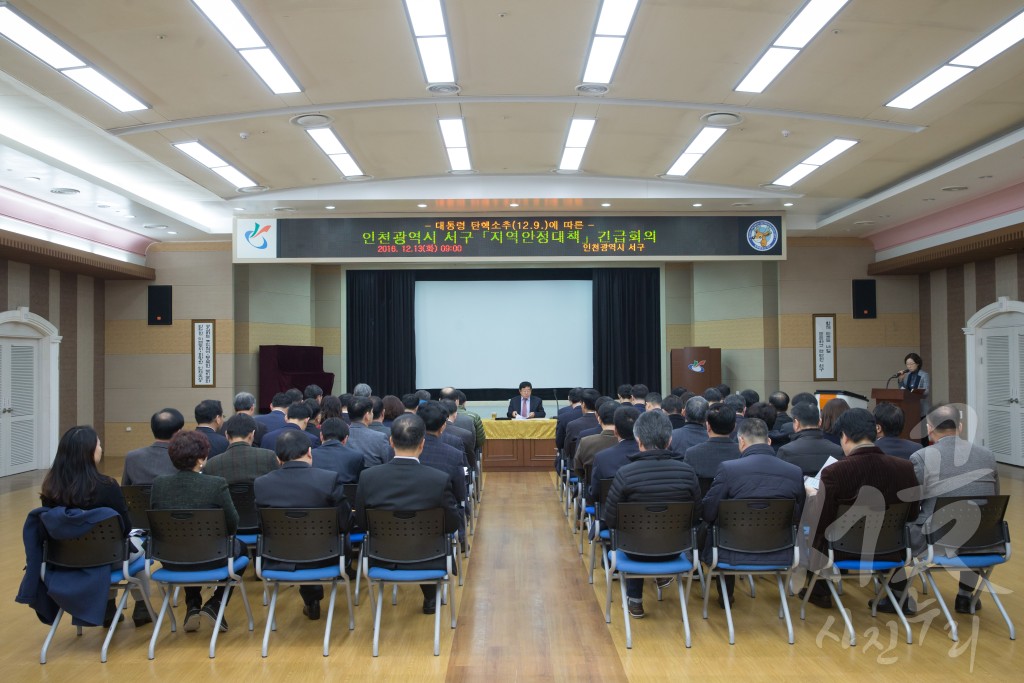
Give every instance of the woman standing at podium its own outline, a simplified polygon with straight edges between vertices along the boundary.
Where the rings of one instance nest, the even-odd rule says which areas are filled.
[[[922,359],[917,353],[908,353],[905,358],[906,369],[899,372],[897,376],[899,384],[899,388],[907,390],[921,390],[921,419],[925,418],[930,411],[930,375],[922,369],[923,363]],[[927,445],[927,434],[922,434],[921,439],[922,445]]]

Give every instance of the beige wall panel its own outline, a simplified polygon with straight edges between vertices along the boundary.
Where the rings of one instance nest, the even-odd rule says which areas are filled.
[[[154,441],[150,427],[148,416],[145,421],[131,422],[105,422],[105,439],[103,443],[104,455],[104,465],[103,469],[106,474],[120,480],[123,470],[125,454],[132,450],[150,445]]]
[[[156,284],[187,284],[211,287],[231,287],[233,274],[230,251],[192,251],[184,252],[151,250],[147,257],[147,265],[156,270]]]
[[[313,317],[312,324],[319,328],[332,328],[338,331],[343,313],[340,302],[336,300],[317,300],[313,302]]]
[[[309,297],[312,283],[312,266],[305,264],[252,264],[250,268],[250,292],[275,293]],[[253,315],[259,312],[253,310]]]
[[[1017,258],[1015,253],[995,259],[996,281],[996,297],[1005,296],[1013,300],[1018,300],[1019,296],[1018,287]]]
[[[720,290],[710,293],[695,293],[694,300],[694,321],[724,321],[759,317],[763,316],[764,294],[762,286],[737,289]]]
[[[341,390],[341,383],[343,364],[343,356],[339,355],[329,355],[325,353],[324,360],[324,371],[334,373],[335,377],[335,384],[332,391],[334,395],[338,395],[343,392]]]
[[[325,355],[329,354],[337,356],[341,354],[341,343],[340,332],[338,328],[322,327],[318,327],[314,329],[313,337],[314,339],[313,345],[323,347]]]
[[[262,323],[248,323],[239,326],[243,338],[248,337],[249,345],[245,352],[251,354],[258,354],[260,345],[313,345],[313,329],[307,325],[297,325]]]
[[[875,259],[873,250],[869,244],[863,247],[820,247],[790,248],[787,253],[787,260],[780,263],[780,281],[804,280],[823,282],[836,280],[847,281],[857,278],[865,278],[867,266]]]
[[[236,393],[240,391],[247,391],[258,397],[258,354],[244,353],[234,355],[235,379],[235,385]],[[263,410],[268,410],[270,407],[259,407]],[[259,408],[257,412],[261,412]]]
[[[826,279],[820,280],[803,279],[805,280],[784,280],[780,282],[780,303],[781,313],[786,314],[835,313],[840,314],[851,312],[851,280]]]
[[[173,284],[172,289],[172,316],[174,320],[208,319],[233,320],[234,314],[233,294],[230,285],[218,286],[211,290],[210,285],[191,285]]]
[[[667,326],[667,345],[668,349],[684,348],[694,346],[693,339],[693,325],[687,324],[671,324]]]
[[[798,314],[786,314],[779,316],[779,336],[781,348],[809,348],[813,345],[812,332],[812,318],[810,313],[802,313]]]
[[[917,313],[919,308],[919,287],[917,275],[902,277],[877,277],[876,291],[877,295],[877,310],[879,315],[895,313]]]
[[[731,387],[734,392],[749,388],[758,392],[764,398],[768,390],[765,364],[763,351],[759,349],[722,349],[723,381]]]
[[[761,262],[720,262],[706,263],[700,262],[693,264],[693,292],[702,294],[726,290],[741,289],[751,287],[761,287],[763,280]]]
[[[250,310],[252,303],[249,292],[250,290],[250,267],[245,264],[232,265],[234,294],[234,319],[238,322],[250,322]]]
[[[194,427],[194,407],[200,402],[207,399],[220,400],[226,411],[230,415],[234,394],[234,388],[193,389],[189,388],[166,388],[139,387],[108,390],[106,400],[106,414],[115,422],[143,422],[147,424],[152,414],[165,407],[172,407],[181,411],[189,428]]]
[[[715,321],[705,321],[695,322],[693,326],[693,345],[715,347],[725,349],[764,349],[764,323],[762,318],[744,318],[746,319]]]
[[[840,350],[838,356],[837,381],[817,381],[813,380],[812,349],[780,349],[780,376],[779,387],[791,396],[802,391],[814,391],[818,389],[841,389],[870,397],[872,388],[884,388],[886,379],[903,365],[902,359],[905,354],[901,349],[889,348],[865,348]]]
[[[270,324],[311,326],[312,319],[311,301],[308,292],[304,295],[285,294],[276,292],[263,292],[261,293],[252,293],[253,299],[250,314],[250,321],[254,324],[264,323]]]
[[[106,320],[146,320],[148,304],[148,283],[143,283],[132,281],[107,281],[105,286],[106,304]]]
[[[665,276],[666,308],[666,323],[670,325],[687,324],[693,321],[693,287],[692,268],[667,265],[664,270]]]
[[[106,355],[183,354],[192,355],[192,337],[191,320],[174,320],[171,326],[150,326],[143,320],[112,320],[108,319],[106,323]],[[230,320],[217,319],[215,327],[215,347],[219,356],[223,351],[229,353],[234,349],[234,323]]]
[[[105,385],[109,392],[127,388],[145,387],[164,388],[192,388],[192,354],[168,354],[152,355],[120,355],[107,360],[105,374]],[[215,367],[217,387],[232,390],[235,384],[236,372],[234,365],[234,355],[217,353],[215,360]]]
[[[915,313],[881,315],[878,319],[868,320],[855,320],[849,315],[838,315],[836,319],[836,329],[839,348],[854,347],[877,347],[880,342],[887,346],[916,348],[919,343],[919,316]],[[810,348],[812,344],[812,314],[787,314],[780,317],[780,343],[782,348]]]
[[[931,272],[930,290],[931,294],[931,324],[932,358],[923,358],[925,370],[947,368],[949,363],[948,344],[948,335],[947,270],[940,270]],[[941,370],[931,373],[932,393],[932,405],[948,400],[949,388],[947,372]]]
[[[94,424],[94,394],[92,390],[94,383],[95,328],[94,293],[93,278],[79,275],[77,290],[77,349],[69,350],[77,354],[76,370],[77,374],[77,424]]]
[[[15,310],[20,307],[30,307],[30,265],[9,260],[8,265],[8,298],[6,310]]]

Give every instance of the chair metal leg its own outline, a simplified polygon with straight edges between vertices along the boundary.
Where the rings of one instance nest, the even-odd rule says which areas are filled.
[[[909,624],[903,611],[901,605],[902,600],[898,600],[892,592],[888,579],[891,578],[892,572],[883,584],[884,590],[894,608],[899,619],[907,633],[907,644],[912,644],[912,635]]]
[[[217,616],[212,630],[213,632],[211,636],[209,652],[209,658],[215,658],[215,653],[216,643],[220,630],[220,625],[223,619],[224,612],[230,596],[231,587],[230,582],[226,587],[220,603]]]
[[[680,601],[682,618],[684,627],[684,641],[686,649],[691,647],[691,633],[688,615],[686,600],[690,584],[690,580],[688,579],[686,588],[684,590],[681,574],[676,574],[676,580],[678,587],[679,597]],[[690,575],[692,578],[692,569]]]
[[[349,631],[354,630],[354,615],[350,581],[348,581],[346,576],[342,581],[344,585],[346,594],[346,598],[348,606],[349,622]]]
[[[455,605],[455,594],[454,590],[450,590],[450,598],[449,605],[451,621],[451,628],[456,629],[457,617]],[[450,576],[448,579],[448,585],[450,585]]]
[[[856,635],[850,618],[833,581],[825,579],[827,585],[839,609],[845,623],[850,639],[851,648],[856,645]],[[807,597],[809,597],[810,591],[809,586]]]
[[[591,540],[588,582],[589,584],[593,584],[593,578],[596,560],[596,551],[597,547],[601,542],[599,525],[595,521],[594,531],[595,537]]]
[[[60,608],[46,637],[43,644],[40,655],[40,664],[45,664],[47,660],[47,653],[49,645],[52,640],[64,613],[63,608]]]
[[[167,587],[161,586],[164,595],[159,613],[154,625],[154,629],[150,641],[148,653],[148,659],[153,660],[155,656],[155,647],[156,641],[159,635],[160,628],[164,615],[168,612],[171,593]],[[171,630],[174,632],[175,628],[172,612],[171,621]]]
[[[439,605],[435,604],[434,647],[433,652],[434,656],[439,656],[440,652],[440,624],[441,610]],[[436,592],[436,596],[442,592],[442,582],[440,581],[435,582]]]
[[[178,607],[180,590],[181,590],[180,586],[175,586],[173,594],[173,607],[176,608]]]
[[[708,584],[706,587],[702,581],[702,598],[703,596],[702,615],[703,619],[708,619],[708,606],[710,594],[710,585],[714,578],[714,570],[710,569],[706,577]]]
[[[622,609],[625,625],[626,649],[632,649],[632,643],[630,617],[628,610],[628,601],[626,587],[626,575],[620,572],[620,585]]]
[[[384,582],[380,582],[378,590],[378,598],[376,601],[376,609],[374,627],[374,632],[372,650],[372,656],[378,657],[380,625],[383,599]],[[372,586],[371,589],[371,602],[373,602],[372,597]]]
[[[392,605],[397,605],[398,587],[397,583],[393,585],[392,592]]]
[[[242,597],[244,607],[246,612],[248,623],[248,631],[254,631],[254,620],[250,604],[248,600],[247,593],[243,580],[239,580],[236,585]]]
[[[718,575],[719,581],[719,585],[723,599],[723,603],[727,621],[729,640],[730,645],[735,645],[735,637],[734,626],[731,613],[731,603],[728,596],[724,573]],[[705,603],[708,600],[706,595]]]
[[[602,557],[602,562],[605,568],[606,578],[606,596],[605,613],[606,623],[610,623],[611,619],[612,582],[611,572],[609,571],[608,558],[607,554],[603,550]]]
[[[755,584],[753,576],[748,574],[747,578],[750,590],[750,596],[752,599],[756,598],[756,593]]]
[[[268,649],[270,634],[275,624],[275,617],[277,601],[279,590],[279,584],[275,582],[271,593],[267,618],[261,654],[265,659],[268,655]],[[268,591],[264,587],[264,595]]]
[[[943,598],[935,583],[930,571],[926,569],[922,573],[922,581],[927,580],[935,594],[936,599],[950,629],[949,635],[952,641],[958,642],[958,627]]]
[[[354,605],[359,606],[360,586],[362,575],[362,571],[361,571],[363,555],[363,544],[361,543],[359,548],[359,552],[357,557],[356,572],[356,580],[354,600]]]
[[[780,573],[776,573],[776,575],[779,591],[781,606],[785,619],[789,644],[794,644],[794,632],[790,614],[786,592],[786,585],[788,582],[788,574],[785,583]]]
[[[331,582],[331,589],[326,623],[323,644],[323,657],[329,656],[329,646],[331,630],[333,619],[335,604],[337,589],[337,578]]]
[[[1005,609],[994,588],[988,578],[992,571],[992,567],[982,571],[980,575],[983,586],[988,589],[993,601],[1007,625],[1010,639],[1015,641],[1015,628],[1013,623]],[[975,605],[982,592],[982,588],[980,585],[972,597],[972,606]]]
[[[111,641],[120,619],[119,618],[126,605],[129,591],[127,586],[125,586],[117,605],[113,620],[105,638],[101,651],[101,663],[107,662],[107,653]]]

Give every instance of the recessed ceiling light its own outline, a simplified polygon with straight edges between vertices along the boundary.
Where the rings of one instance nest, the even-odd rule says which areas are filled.
[[[940,189],[945,192],[954,192],[965,191],[969,189],[967,186],[948,186]]]
[[[425,203],[420,203],[416,205],[419,208],[426,208],[429,206]]]
[[[41,179],[39,177],[33,176],[28,176],[24,178],[24,180],[32,182],[39,182]]]
[[[974,67],[978,67],[1023,39],[1024,39],[1024,11],[989,34],[970,48],[951,61],[951,64]]]
[[[66,187],[57,187],[51,189],[50,192],[54,194],[65,195],[75,195],[80,193],[80,190],[74,188]]]
[[[513,208],[516,208],[520,206],[518,203],[513,203],[515,202],[509,204],[509,206]]]
[[[165,230],[168,226],[161,224],[144,224],[142,227],[146,229],[154,229]]]
[[[176,235],[179,234],[175,231],[167,231],[167,234],[172,235]]]
[[[361,174],[356,175],[346,176],[342,177],[347,181],[356,182],[360,182],[369,180],[373,179],[373,175]]]
[[[283,207],[274,207],[273,210],[277,212],[294,212],[297,210],[293,207],[281,206]]]
[[[773,44],[781,47],[804,48],[810,41],[839,11],[849,0],[810,0],[790,23],[776,41]]]
[[[838,138],[833,140],[774,181],[771,185],[790,187],[825,164],[857,144],[859,141]]]
[[[234,207],[234,211],[243,211],[246,210],[242,207]]]
[[[700,208],[704,205],[701,203],[693,203],[692,206],[694,208]]]
[[[876,221],[870,220],[862,220],[860,221],[855,221],[853,225],[864,226],[874,225]]]
[[[267,186],[259,185],[251,185],[249,186],[236,188],[239,193],[257,193],[266,191],[268,188]],[[235,210],[242,210],[244,209],[238,208]]]
[[[734,207],[745,207],[752,206],[752,203],[748,202],[736,202],[732,203],[733,208]]]
[[[611,206],[611,204],[606,202],[607,203],[602,203],[601,206],[606,208]]]
[[[920,81],[886,104],[886,106],[894,108],[913,109],[939,92],[970,73],[973,69],[965,67],[944,65]]]
[[[771,47],[760,59],[735,89],[739,92],[762,93],[768,86],[785,68],[800,51],[795,49]]]
[[[136,217],[137,216],[130,214],[128,214],[122,217],[128,219],[132,219]]]
[[[333,205],[328,205],[324,207],[327,210],[333,210],[337,207]]]
[[[787,202],[782,205],[785,207],[792,207],[794,204],[791,202]]]
[[[96,207],[100,209],[106,209],[110,208],[110,204],[103,203],[100,203],[96,204]]]

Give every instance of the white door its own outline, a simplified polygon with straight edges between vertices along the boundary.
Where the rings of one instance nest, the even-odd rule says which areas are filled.
[[[999,462],[1024,466],[1024,420],[1022,416],[1021,400],[1024,395],[1024,378],[1021,374],[1021,364],[1024,357],[1024,328],[997,328],[979,333],[980,350],[980,370],[985,382],[982,398],[985,421],[981,442],[993,452]]]
[[[1,340],[0,345],[0,477],[35,469],[37,460],[36,456],[39,412],[37,373],[38,342],[34,340]]]

